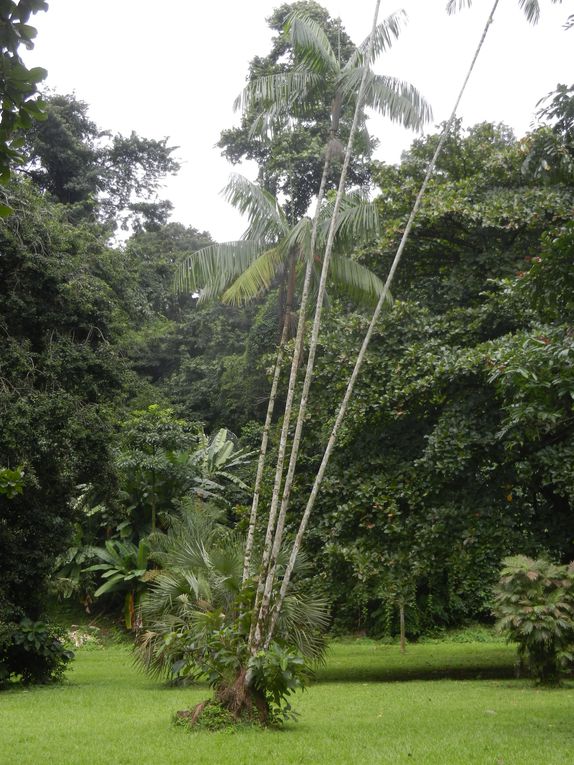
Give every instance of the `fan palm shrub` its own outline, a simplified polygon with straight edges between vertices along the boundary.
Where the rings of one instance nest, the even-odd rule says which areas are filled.
[[[271,651],[252,657],[248,650],[247,639],[251,621],[255,587],[252,579],[243,585],[244,539],[223,523],[220,510],[208,504],[199,505],[188,503],[172,521],[168,532],[152,534],[153,559],[160,567],[142,603],[144,630],[139,637],[136,654],[139,665],[151,674],[172,679],[206,679],[214,689],[216,699],[232,712],[236,718],[253,717],[264,723],[291,712],[287,697],[296,689],[304,685],[313,664],[322,660],[325,648],[324,632],[328,623],[327,603],[307,588],[304,581],[309,568],[304,560],[299,561],[293,587],[287,599]]]

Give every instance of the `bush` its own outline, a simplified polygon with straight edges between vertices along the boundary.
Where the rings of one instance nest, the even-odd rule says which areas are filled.
[[[6,682],[12,679],[19,679],[24,683],[48,683],[61,681],[68,664],[74,657],[73,652],[67,650],[63,641],[66,633],[61,629],[41,622],[34,622],[29,619],[24,619],[18,624],[0,624],[0,682]]]
[[[532,673],[540,683],[550,685],[558,684],[562,673],[573,660],[574,638],[574,564],[559,566],[542,559],[534,560],[524,556],[506,557],[499,583],[495,591],[495,615],[497,619],[497,629],[505,635],[509,641],[517,641],[520,659],[526,661]]]

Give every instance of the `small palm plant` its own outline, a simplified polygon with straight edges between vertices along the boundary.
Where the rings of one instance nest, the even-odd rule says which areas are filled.
[[[574,563],[569,567],[554,564],[544,559],[533,560],[525,556],[515,556],[504,559],[500,580],[496,589],[494,613],[497,618],[497,629],[507,636],[509,641],[517,642],[520,659],[526,661],[532,673],[541,684],[552,685],[559,684],[561,675],[566,667],[574,661]]]

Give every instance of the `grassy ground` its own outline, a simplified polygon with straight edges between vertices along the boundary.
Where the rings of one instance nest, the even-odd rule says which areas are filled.
[[[574,684],[559,690],[538,690],[527,681],[513,679],[514,650],[504,645],[483,643],[414,645],[401,657],[397,647],[366,642],[333,644],[327,666],[319,673],[318,682],[295,701],[302,720],[280,731],[188,732],[171,724],[171,714],[208,696],[207,688],[167,689],[133,670],[129,649],[121,645],[99,650],[79,649],[74,667],[63,686],[10,690],[0,695],[0,765],[177,765],[185,763],[217,765],[290,764],[366,765],[388,763],[418,763],[442,765],[566,765],[574,760]]]

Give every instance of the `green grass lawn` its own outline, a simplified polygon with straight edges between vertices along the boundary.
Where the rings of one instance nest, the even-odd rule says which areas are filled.
[[[278,731],[244,730],[237,732],[189,732],[170,723],[173,711],[188,707],[209,695],[205,686],[191,689],[166,688],[133,670],[130,650],[120,645],[100,650],[80,649],[64,686],[8,690],[0,695],[0,765],[168,765],[191,764],[236,765],[308,763],[343,764],[400,763],[518,765],[567,765],[574,762],[574,684],[559,690],[539,690],[526,680],[513,680],[514,649],[498,643],[412,645],[402,657],[397,647],[360,641],[333,644],[326,667],[319,673],[317,682],[295,701],[302,720]]]

